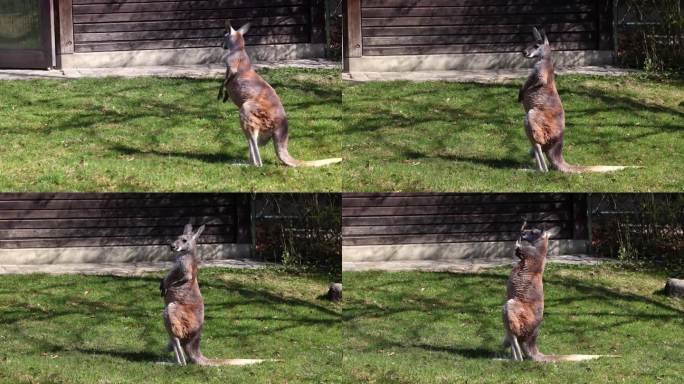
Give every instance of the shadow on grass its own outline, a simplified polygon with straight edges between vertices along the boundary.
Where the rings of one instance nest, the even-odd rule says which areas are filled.
[[[69,276],[58,277],[35,275],[29,278],[31,287],[0,291],[0,305],[4,308],[0,315],[0,320],[13,337],[29,348],[32,352],[63,353],[76,352],[94,355],[105,355],[132,361],[159,361],[166,357],[163,353],[167,338],[162,319],[163,302],[158,293],[159,277]],[[235,343],[245,339],[267,337],[288,337],[286,332],[291,329],[303,327],[332,327],[339,323],[341,314],[317,301],[282,295],[236,282],[222,282],[215,277],[199,281],[205,300],[205,320],[204,335],[214,344],[222,342]],[[93,346],[93,333],[107,340],[110,334],[125,333],[117,343]],[[138,350],[129,343],[140,345]]]
[[[139,351],[124,351],[97,349],[76,348],[69,351],[73,351],[89,355],[109,356],[112,357],[127,360],[131,362],[158,362],[163,356],[149,352]],[[67,351],[66,349],[62,351]]]
[[[500,345],[503,338],[500,310],[505,298],[507,272],[498,273],[486,272],[461,274],[435,273],[387,274],[397,278],[389,281],[380,275],[366,274],[362,282],[353,277],[347,282],[349,295],[346,300],[344,316],[346,332],[355,338],[363,340],[368,349],[395,350],[417,348],[427,351],[434,351],[476,359],[489,359],[501,356],[503,349]],[[578,339],[590,339],[598,333],[610,333],[622,326],[642,322],[649,322],[657,324],[683,320],[684,311],[654,297],[638,295],[578,278],[550,275],[544,281],[547,298],[545,302],[545,318],[542,328],[554,330],[542,338],[562,334],[569,334]],[[432,333],[431,324],[449,327],[450,322],[464,322],[482,343],[476,346],[465,336],[460,336],[463,344],[450,345],[446,342],[416,342],[427,339],[440,340],[439,336]],[[430,294],[422,294],[425,288],[433,289]],[[396,332],[382,331],[395,328]],[[441,332],[445,332],[443,328],[437,328]]]
[[[460,161],[482,165],[489,168],[518,168],[522,165],[531,164],[528,160],[529,143],[523,131],[523,112],[516,100],[519,84],[487,84],[475,83],[445,84],[428,82],[423,85],[415,85],[404,82],[385,83],[365,83],[353,86],[359,89],[345,93],[345,109],[353,113],[346,130],[348,136],[358,135],[378,144],[372,147],[389,149],[390,157],[401,159],[442,159],[446,161]],[[573,84],[573,79],[561,92],[561,97],[565,100],[567,128],[571,129],[583,120],[600,125],[591,127],[603,128],[602,123],[611,127],[616,125],[615,119],[601,114],[609,111],[615,115],[644,117],[644,124],[624,126],[625,134],[617,134],[599,129],[590,135],[584,135],[567,144],[596,148],[593,152],[599,155],[605,152],[605,144],[624,142],[637,146],[646,137],[667,132],[681,132],[684,128],[684,124],[678,123],[684,116],[684,112],[665,106],[643,101],[621,94],[619,89],[612,91],[590,86]],[[501,128],[496,131],[496,145],[503,147],[505,154],[498,158],[488,158],[486,153],[471,155],[451,155],[446,139],[472,131],[478,124]],[[413,141],[392,134],[405,129],[408,135],[415,135],[418,126],[420,134]],[[654,114],[667,115],[662,123],[648,125]],[[588,109],[574,106],[583,103],[601,106]],[[448,102],[449,98],[458,99],[457,105]],[[424,141],[423,145],[416,145],[416,140]],[[372,152],[363,156],[373,156]],[[360,146],[361,151],[367,146]]]
[[[111,150],[123,155],[153,155],[161,157],[171,157],[182,158],[201,161],[205,163],[210,163],[214,164],[219,163],[242,163],[247,164],[248,159],[247,156],[230,155],[225,153],[194,153],[169,151],[147,150],[143,150],[124,145],[119,144],[111,146]]]

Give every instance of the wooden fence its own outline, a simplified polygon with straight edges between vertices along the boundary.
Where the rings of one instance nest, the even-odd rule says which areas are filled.
[[[607,49],[611,43],[610,29],[612,22],[610,1],[604,0],[349,0],[347,9],[348,43],[348,57],[403,55],[519,52],[531,43],[531,30],[533,26],[543,26],[556,50],[586,50]]]
[[[251,21],[252,27],[245,38],[247,45],[313,43],[325,43],[323,0],[204,0],[200,1],[104,0],[59,0],[61,53],[103,52],[154,49],[220,47],[223,35],[225,20],[230,19],[235,27]]]
[[[496,194],[408,193],[354,194],[343,194],[342,205],[342,222],[343,246],[411,244],[508,241],[517,239],[523,218],[531,225],[543,226],[548,229],[554,228],[560,230],[554,239],[588,239],[586,196],[567,194]]]
[[[250,208],[247,194],[193,194],[65,193],[0,193],[0,249],[84,247],[160,245],[167,245],[182,232],[183,226],[191,220],[196,225],[206,223],[207,227],[198,242],[203,244],[250,243]]]

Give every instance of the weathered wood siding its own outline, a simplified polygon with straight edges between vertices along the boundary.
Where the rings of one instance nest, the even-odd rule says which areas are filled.
[[[217,47],[221,45],[225,20],[229,19],[236,28],[249,21],[253,26],[245,37],[247,45],[306,43],[324,43],[323,20],[323,0],[220,0],[186,1],[118,0],[72,0],[74,52],[91,52],[178,48]]]
[[[559,228],[559,234],[553,239],[586,239],[586,197],[569,194],[474,194],[422,193],[356,194],[343,194],[342,204],[343,242],[345,246],[468,242],[491,241],[510,241],[518,238],[523,216],[530,225],[543,225],[547,228]]]
[[[74,193],[6,193],[0,195],[0,249],[117,246],[152,245],[166,245],[182,232],[183,226],[191,220],[196,225],[207,223],[207,227],[199,240],[200,244],[223,243],[250,243],[250,213],[248,196],[241,194],[166,194],[90,193],[86,194]]]
[[[361,0],[361,17],[362,55],[370,56],[438,54],[519,52],[532,42],[532,26],[543,26],[555,50],[585,50],[606,49],[605,45],[610,43],[610,7],[607,0]]]

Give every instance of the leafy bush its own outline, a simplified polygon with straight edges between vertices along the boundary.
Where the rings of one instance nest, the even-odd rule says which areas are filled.
[[[617,58],[621,65],[640,68],[649,72],[672,71],[681,71],[684,67],[684,17],[680,0],[618,0],[618,41]]]
[[[298,194],[293,192],[283,194],[255,194],[256,228],[256,254],[264,260],[282,263],[284,266],[300,270],[310,270],[330,274],[339,281],[341,270],[341,195],[332,193]]]
[[[592,196],[592,245],[595,251],[602,256],[613,257],[633,266],[652,267],[670,270],[680,275],[684,273],[684,194],[601,194]]]
[[[325,0],[326,12],[326,34],[327,38],[326,51],[326,57],[337,60],[341,59],[342,45],[342,34],[343,12],[343,0]]]

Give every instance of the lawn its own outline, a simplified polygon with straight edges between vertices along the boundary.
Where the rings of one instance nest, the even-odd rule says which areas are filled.
[[[565,159],[573,165],[635,165],[644,167],[607,174],[566,175],[555,171],[545,174],[529,171],[534,163],[529,155],[530,145],[523,131],[523,109],[516,99],[523,79],[506,84],[449,83],[443,82],[386,82],[348,83],[343,90],[345,124],[343,149],[347,160],[344,167],[345,190],[353,191],[681,191],[684,187],[684,84],[681,80],[657,81],[641,76],[607,77],[569,75],[557,77],[557,85],[566,110]]]
[[[295,169],[282,166],[276,157],[272,144],[262,148],[263,169],[244,165],[248,162],[247,142],[239,127],[239,113],[234,104],[216,101],[220,79],[153,78],[147,77],[61,80],[0,81],[0,164],[0,190],[9,191],[324,191],[339,191],[341,187],[341,164],[321,168]],[[276,89],[288,113],[290,132],[289,150],[294,157],[305,160],[339,157],[341,153],[341,83],[338,70],[284,69],[260,69],[260,74]]]
[[[327,290],[326,278],[308,275],[294,275],[274,270],[241,270],[206,268],[200,271],[200,285],[205,301],[205,325],[202,343],[202,352],[209,358],[262,358],[283,360],[244,367],[213,367],[162,365],[160,361],[172,362],[172,354],[164,351],[167,338],[162,319],[163,302],[158,292],[160,274],[126,278],[106,276],[51,276],[45,275],[1,276],[0,281],[0,383],[119,383],[128,382],[162,383],[183,382],[212,383],[267,383],[302,382],[323,383],[336,382],[341,374],[341,306],[318,297]]]
[[[347,293],[344,309],[344,368],[355,381],[366,383],[640,383],[676,383],[682,381],[684,357],[684,301],[668,298],[657,292],[664,286],[665,275],[629,272],[611,266],[577,267],[549,265],[545,274],[545,315],[538,340],[541,352],[549,354],[614,354],[622,356],[583,362],[543,363],[494,360],[506,356],[501,345],[503,337],[501,311],[509,269],[498,269],[476,274],[460,274],[413,272],[390,273],[368,272],[345,272],[343,277]]]

